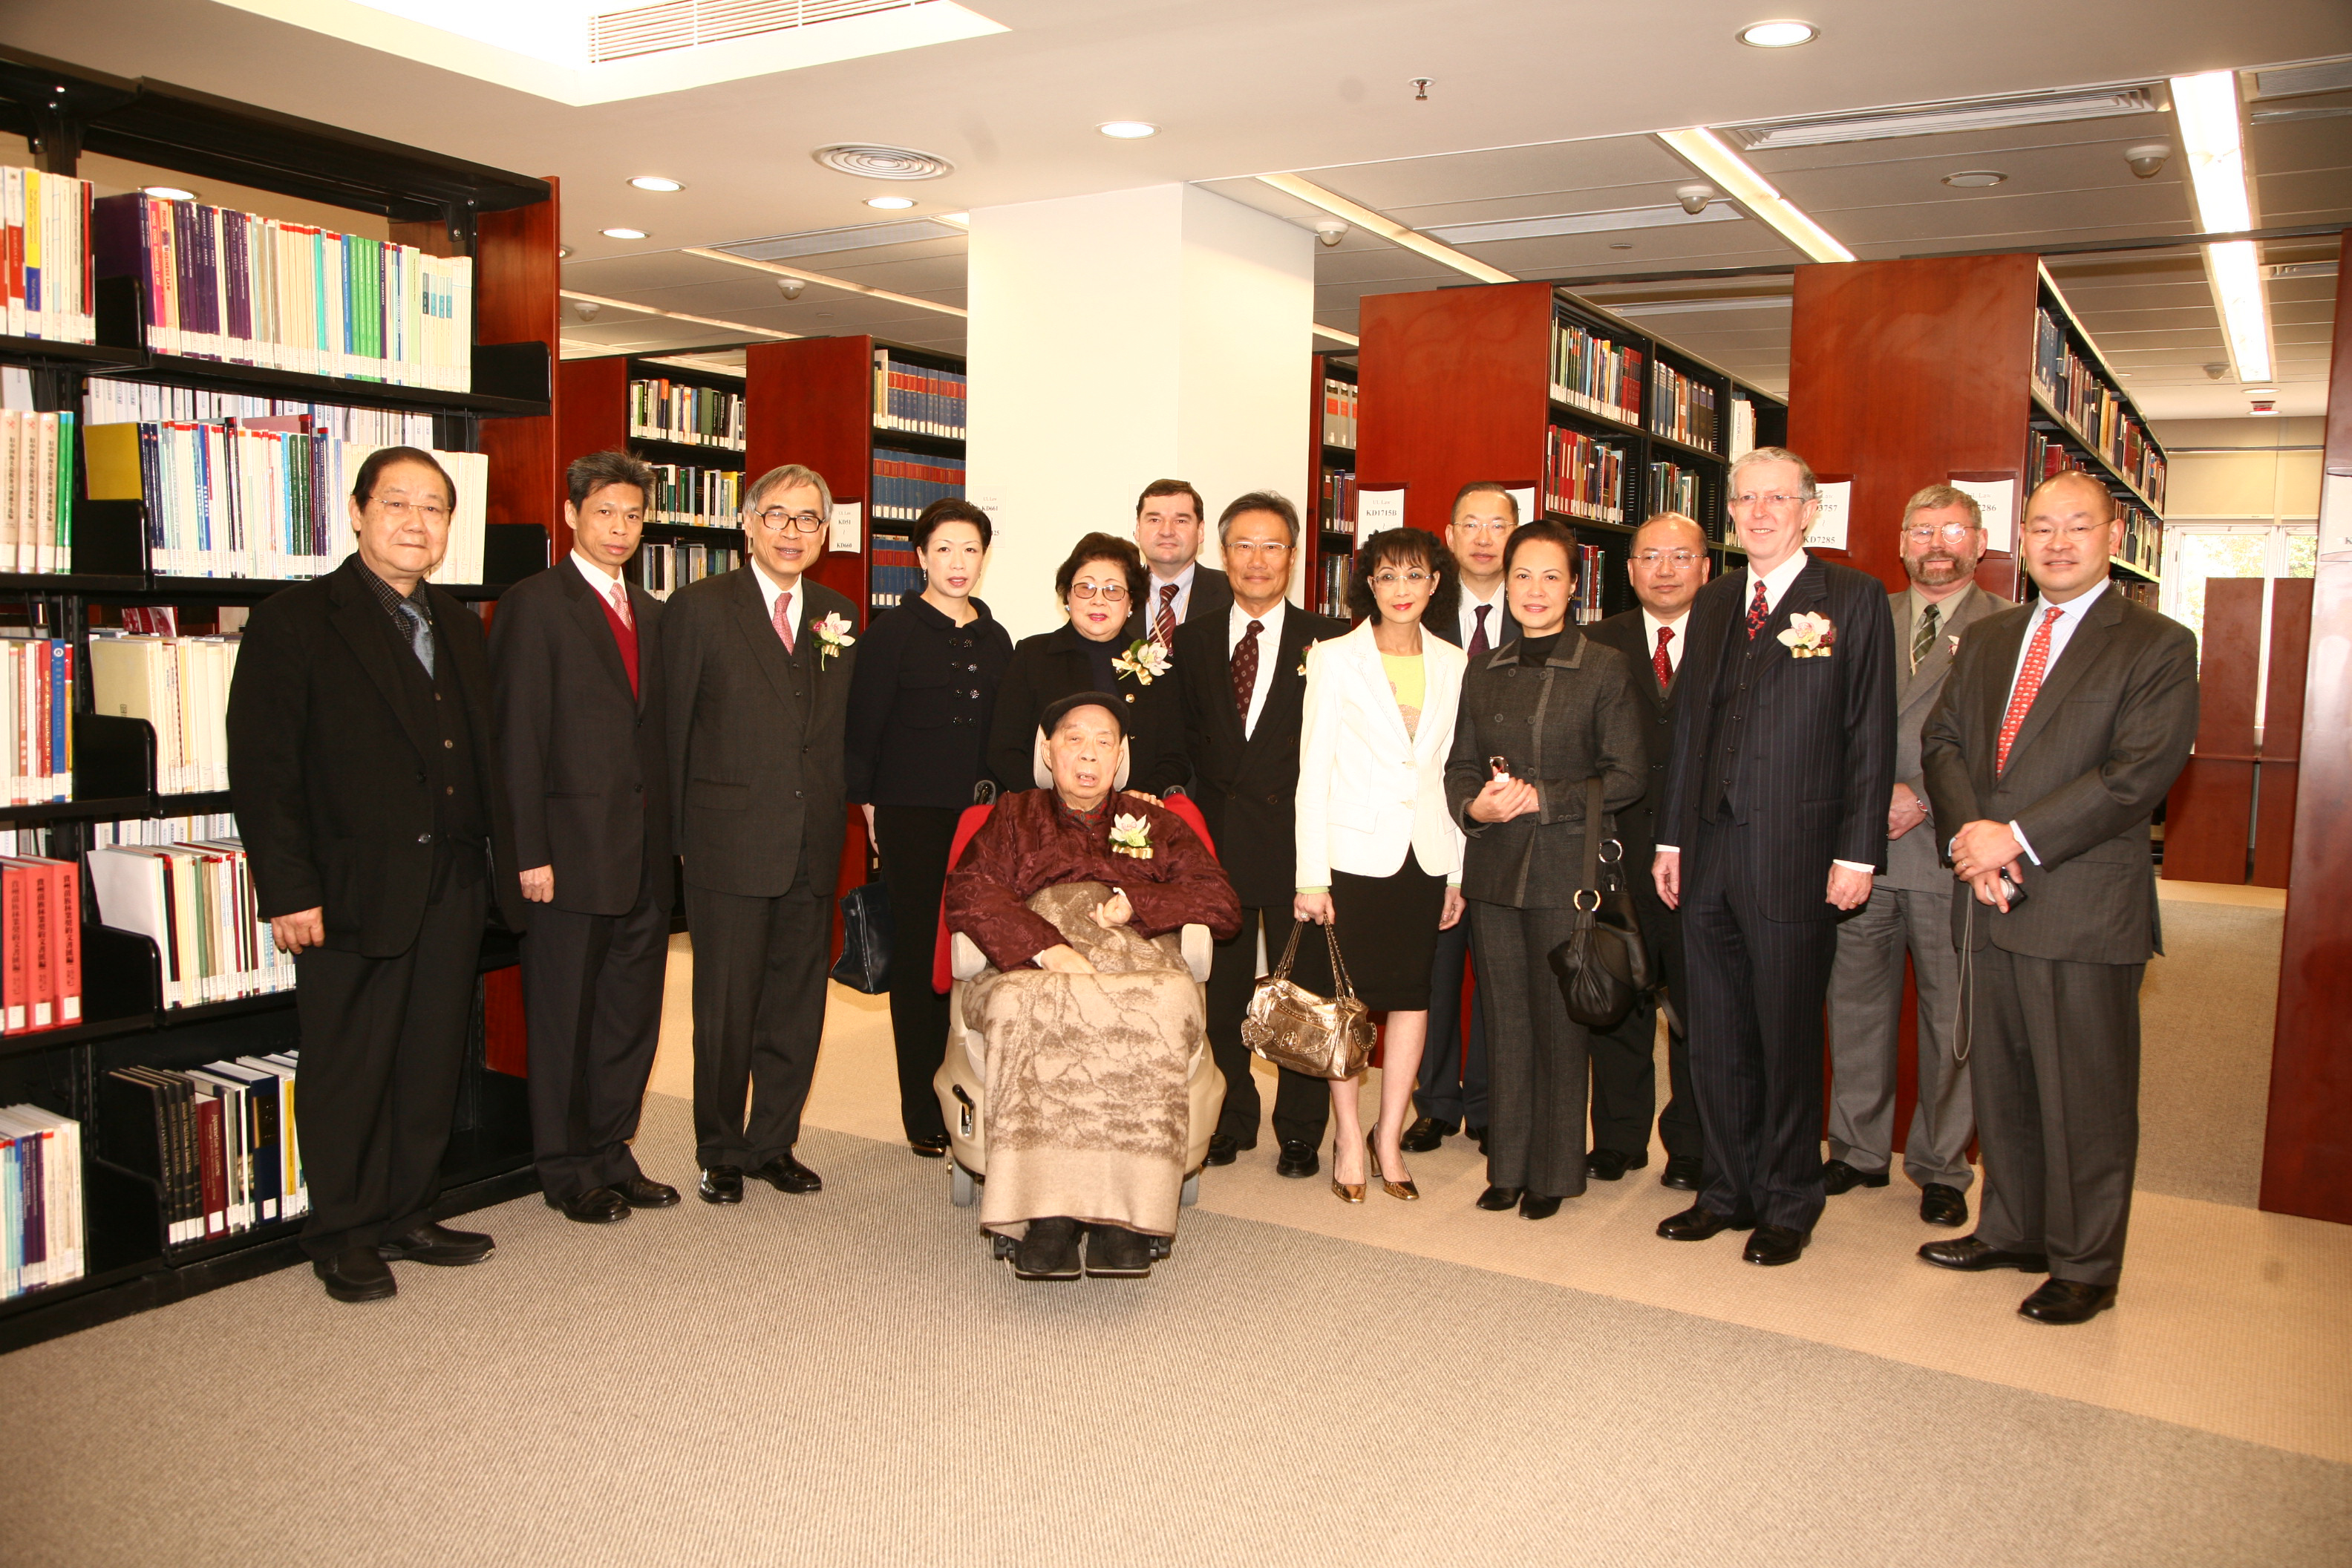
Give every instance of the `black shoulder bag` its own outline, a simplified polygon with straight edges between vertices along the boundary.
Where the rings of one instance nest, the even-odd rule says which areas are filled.
[[[1571,935],[1548,955],[1570,1018],[1591,1028],[1609,1028],[1622,1020],[1655,981],[1631,898],[1619,873],[1623,847],[1612,837],[1605,841],[1612,852],[1604,879],[1602,780],[1598,775],[1587,780],[1581,872]]]

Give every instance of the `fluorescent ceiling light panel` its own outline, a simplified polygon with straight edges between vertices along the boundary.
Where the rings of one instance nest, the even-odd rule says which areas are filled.
[[[772,261],[758,259],[709,247],[688,247],[681,253],[814,283],[822,286],[960,318],[969,318],[967,309],[906,295],[820,273],[795,268]]]
[[[2224,70],[2171,79],[2174,111],[2188,163],[2188,173],[2198,226],[2204,233],[2241,232],[2255,226],[2254,206],[2244,159],[2236,74]],[[2267,381],[2272,375],[2271,331],[2259,248],[2252,240],[2211,244],[2203,247],[2205,269],[2240,382]]]
[[[1793,296],[1775,295],[1691,299],[1621,304],[1605,301],[1596,301],[1615,315],[1629,318],[1661,315],[1791,309]]]
[[[943,239],[965,240],[969,238],[969,228],[951,220],[964,215],[950,215],[936,220],[927,217],[846,226],[725,244],[715,247],[749,259],[779,261],[803,255],[828,253]]]
[[[562,299],[586,302],[640,314],[686,321],[769,339],[790,340],[799,338],[799,334],[663,309],[625,300],[591,294],[567,289],[558,290]]]
[[[1360,346],[1360,340],[1358,335],[1318,323],[1313,328],[1314,334],[1351,348]]]
[[[1709,129],[1702,127],[1657,133],[1660,140],[1717,186],[1814,261],[1853,261],[1856,256],[1769,183]]]
[[[2038,124],[2157,112],[2160,107],[2149,88],[2136,86],[2095,90],[2011,96],[1889,109],[1801,120],[1757,122],[1723,128],[1723,139],[1740,151],[1769,150]]]
[[[1560,215],[1517,219],[1433,226],[1421,233],[1454,244],[1469,244],[1740,220],[1746,216],[1728,203],[1716,203],[1694,216],[1677,205]]]
[[[1517,276],[1490,266],[1404,226],[1370,208],[1365,207],[1291,174],[1256,175],[1262,182],[1341,218],[1357,226],[1486,283],[1518,282]]]
[[[224,5],[399,57],[573,106],[617,101],[1008,31],[1004,26],[950,0],[677,0],[631,6],[614,0],[217,0]]]

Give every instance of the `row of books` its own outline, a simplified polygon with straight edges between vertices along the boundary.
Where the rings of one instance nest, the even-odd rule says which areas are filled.
[[[0,409],[0,571],[30,574],[71,572],[72,510],[75,489],[76,423],[74,414]]]
[[[893,358],[887,348],[874,350],[874,424],[876,428],[961,438],[966,432],[967,377],[961,373],[934,369]]]
[[[1732,398],[1729,438],[1725,453],[1727,460],[1735,461],[1755,448],[1757,442],[1757,411],[1755,403],[1748,397],[1736,395]]]
[[[282,580],[319,576],[334,569],[355,547],[346,500],[360,469],[376,447],[315,431],[306,415],[218,423],[168,421],[90,426],[83,435],[90,495],[143,500],[151,572],[170,576]],[[483,454],[435,452],[457,489],[446,554],[429,578],[440,584],[475,584],[482,581],[488,460]]]
[[[1603,618],[1606,613],[1601,605],[1606,569],[1602,547],[1591,544],[1579,544],[1577,549],[1575,597],[1571,606],[1571,617],[1577,625],[1591,625]]]
[[[646,521],[669,525],[730,528],[740,526],[744,482],[742,470],[651,464],[655,477],[654,493],[647,498]]]
[[[1357,475],[1349,470],[1326,468],[1321,471],[1318,507],[1318,524],[1325,531],[1350,532],[1356,508]]]
[[[643,544],[625,570],[628,579],[656,598],[666,599],[677,589],[705,577],[731,570],[743,563],[740,550],[717,545],[647,542]]]
[[[98,1081],[98,1117],[104,1159],[154,1182],[161,1195],[166,1248],[181,1248],[308,1214],[308,1193],[299,1134],[299,1052],[218,1059],[184,1071],[133,1066],[112,1069]]]
[[[1649,465],[1643,519],[1664,512],[1676,512],[1698,521],[1705,530],[1711,526],[1701,511],[1700,474],[1671,462],[1658,461]]]
[[[1720,451],[1717,388],[1660,361],[1652,369],[1650,428],[1655,433],[1712,451]]]
[[[268,921],[258,918],[249,868],[240,839],[226,838],[150,845],[92,847],[86,858],[98,921],[112,929],[145,936],[155,942],[162,961],[162,1006],[169,1010],[291,990],[296,981],[293,957],[277,949]]]
[[[877,613],[901,604],[908,597],[919,596],[926,584],[926,576],[909,536],[877,532],[870,535],[868,559],[868,613]]]
[[[1320,438],[1322,445],[1354,449],[1358,445],[1358,425],[1360,394],[1359,384],[1326,376],[1323,383]]]
[[[1637,425],[1642,421],[1642,395],[1645,357],[1643,352],[1602,337],[1570,318],[1555,317],[1550,354],[1551,398],[1591,415]]]
[[[179,842],[237,837],[239,830],[233,812],[145,817],[91,824],[91,843],[98,847],[122,845],[163,845]]]
[[[2163,525],[2161,520],[2143,507],[2132,502],[2122,502],[2117,509],[2124,524],[2124,536],[2116,558],[2136,570],[2151,577],[2158,575],[2161,570]]]
[[[99,278],[130,277],[139,289],[150,351],[330,377],[389,383],[463,393],[471,388],[473,265],[470,257],[433,257],[414,247],[184,201],[135,193],[99,198],[93,205],[96,270]]]
[[[1327,549],[1321,554],[1318,579],[1312,586],[1312,602],[1318,614],[1348,619],[1347,591],[1353,563],[1351,549]]]
[[[82,981],[80,870],[73,859],[34,856],[0,858],[0,1030],[12,1037],[72,1026],[82,1020]]]
[[[1548,432],[1543,501],[1544,511],[1601,522],[1625,522],[1623,449],[1564,426],[1552,426]]]
[[[90,242],[93,186],[79,178],[14,166],[0,167],[0,225],[5,225],[5,237],[0,237],[0,293],[5,293],[5,317],[0,331],[10,336],[82,343],[95,342],[94,277]]]
[[[0,1300],[70,1283],[86,1275],[81,1123],[28,1102],[0,1108]]]
[[[139,635],[93,628],[88,641],[94,712],[146,720],[156,736],[156,788],[166,795],[221,791],[229,788],[226,740],[226,711],[240,641],[237,637]]]
[[[0,739],[8,748],[0,777],[5,787],[5,805],[21,805],[69,801],[73,788],[71,715],[76,711],[76,658],[71,641],[37,637],[21,627],[0,633]]]
[[[912,521],[934,500],[962,497],[965,493],[965,461],[960,458],[930,456],[877,448],[873,453],[874,494],[873,517],[876,521]]]
[[[743,451],[746,444],[744,394],[658,378],[629,381],[629,437]]]
[[[2032,378],[2036,389],[2082,440],[2120,471],[2159,511],[2164,505],[2167,462],[2150,441],[2144,426],[2091,359],[2076,352],[2062,321],[2046,307],[2037,309],[2035,350]]]
[[[259,396],[207,389],[95,377],[86,382],[83,401],[84,422],[90,425],[164,421],[222,423],[300,416],[309,420],[309,429],[369,447],[405,446],[430,450],[436,444],[434,418],[429,415]]]

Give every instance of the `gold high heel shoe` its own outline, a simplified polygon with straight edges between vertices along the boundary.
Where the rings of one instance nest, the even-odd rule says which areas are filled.
[[[1346,1184],[1339,1180],[1336,1173],[1339,1163],[1339,1146],[1336,1139],[1332,1156],[1334,1175],[1330,1184],[1334,1195],[1345,1202],[1352,1204],[1363,1204],[1366,1199],[1366,1183]]]
[[[1401,1183],[1389,1180],[1385,1175],[1377,1150],[1376,1131],[1367,1133],[1367,1146],[1372,1170],[1380,1172],[1381,1184],[1389,1196],[1404,1201],[1416,1201],[1419,1195],[1416,1185],[1410,1178]]]

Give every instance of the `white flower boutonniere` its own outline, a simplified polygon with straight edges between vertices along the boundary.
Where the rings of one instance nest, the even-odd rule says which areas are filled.
[[[1149,825],[1146,817],[1133,814],[1117,814],[1109,837],[1112,847],[1116,853],[1141,859],[1152,859],[1153,849],[1149,838]]]
[[[1319,644],[1319,640],[1312,641],[1302,647],[1297,673],[1302,679],[1307,675],[1307,655]]]
[[[1156,679],[1168,673],[1172,662],[1168,649],[1158,642],[1147,637],[1136,639],[1122,655],[1113,659],[1113,668],[1118,674],[1134,676],[1140,684],[1148,686]]]
[[[1953,633],[1948,637],[1948,651],[1950,656],[1956,657],[1960,642],[1960,634]]]
[[[1833,650],[1836,633],[1834,626],[1827,616],[1813,612],[1802,612],[1792,616],[1790,626],[1779,634],[1779,640],[1790,650],[1792,657],[1801,658],[1830,657]]]
[[[851,624],[838,612],[830,612],[814,627],[820,643],[819,653],[820,670],[824,668],[825,661],[855,645],[857,639],[851,633]]]

